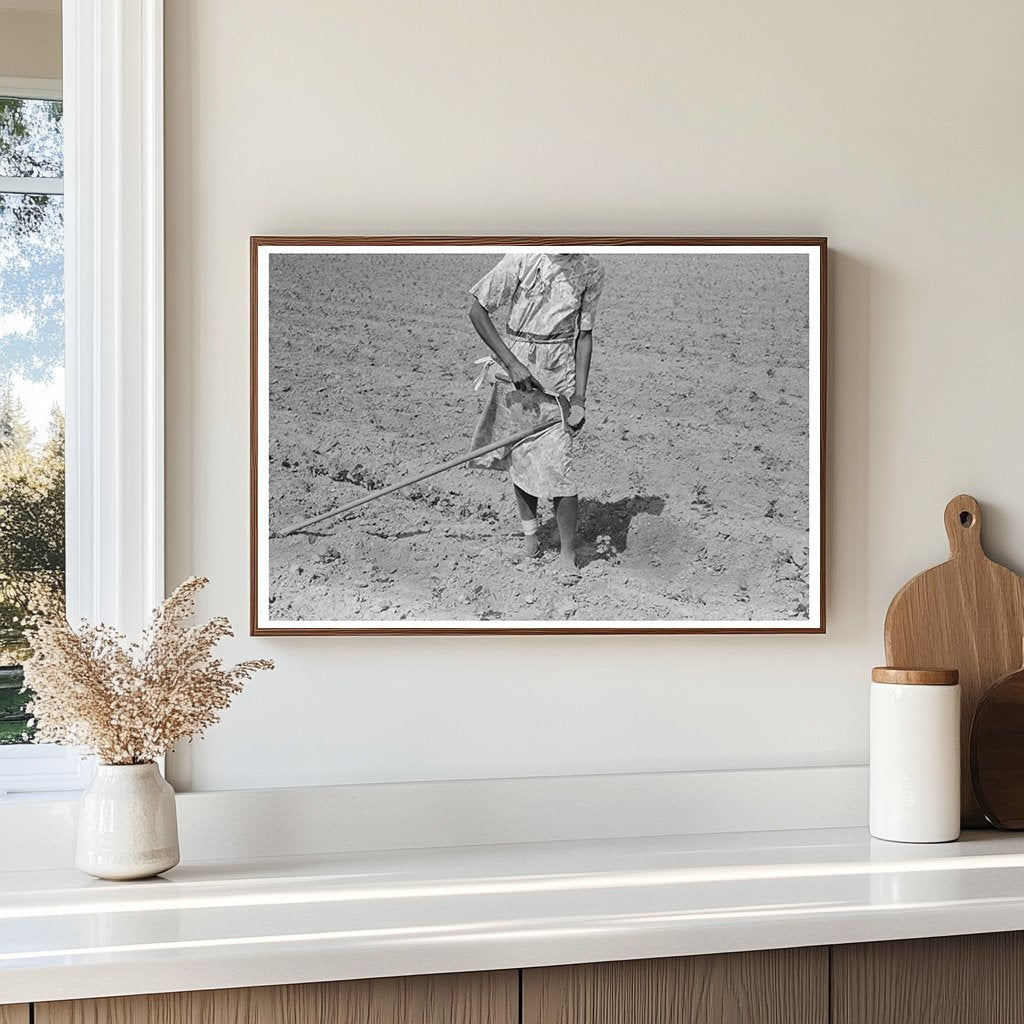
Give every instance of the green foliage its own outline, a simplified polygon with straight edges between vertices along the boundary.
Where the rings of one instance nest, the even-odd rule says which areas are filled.
[[[35,610],[45,607],[62,607],[65,584],[65,545],[64,422],[62,414],[54,412],[49,434],[42,446],[35,445],[19,401],[9,391],[0,398],[0,661],[10,664],[22,661],[31,653],[31,636],[26,621]],[[27,718],[21,710],[29,696],[15,691],[12,674],[0,667],[0,742],[21,742]]]
[[[23,673],[19,665],[9,667],[0,667],[0,745],[12,743],[21,743],[30,738],[35,728],[28,726],[28,717],[25,711],[26,694],[22,693]]]
[[[11,177],[61,177],[63,172],[62,143],[62,103],[58,101],[0,97],[0,175]]]

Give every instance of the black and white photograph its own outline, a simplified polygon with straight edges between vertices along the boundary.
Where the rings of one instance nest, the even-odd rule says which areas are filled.
[[[316,239],[252,238],[252,630],[255,634],[375,632],[820,632],[824,629],[822,546],[825,244],[823,239]]]

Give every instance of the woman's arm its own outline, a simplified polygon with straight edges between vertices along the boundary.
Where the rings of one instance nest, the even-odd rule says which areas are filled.
[[[576,390],[571,400],[568,421],[568,425],[572,433],[578,432],[584,426],[586,415],[585,404],[593,347],[592,331],[582,331],[578,337],[575,356],[576,380]]]
[[[593,339],[591,331],[581,331],[576,344],[575,363],[576,387],[574,397],[585,403],[593,348]]]
[[[470,321],[485,344],[505,367],[513,384],[520,390],[540,389],[540,385],[533,377],[528,370],[513,354],[504,342],[494,325],[489,313],[474,296],[469,313]]]

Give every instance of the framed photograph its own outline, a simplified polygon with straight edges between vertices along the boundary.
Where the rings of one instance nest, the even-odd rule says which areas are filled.
[[[822,238],[252,237],[251,242],[251,623],[252,634],[579,633],[820,633],[825,631],[824,510],[826,355],[826,240]]]

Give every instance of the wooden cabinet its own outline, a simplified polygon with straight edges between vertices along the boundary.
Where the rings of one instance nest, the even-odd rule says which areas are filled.
[[[0,1006],[0,1024],[152,1024],[1024,1024],[1024,933],[995,934],[551,967],[534,969],[178,993],[35,1004],[33,1017],[28,1006]]]
[[[996,933],[988,934],[834,946],[831,952],[832,1024],[1017,1024],[1024,1021],[1024,933]]]
[[[820,947],[534,969],[523,971],[522,1024],[828,1024],[828,949]]]
[[[34,1024],[518,1024],[518,971],[429,976],[208,991],[41,1003],[35,1005]]]

